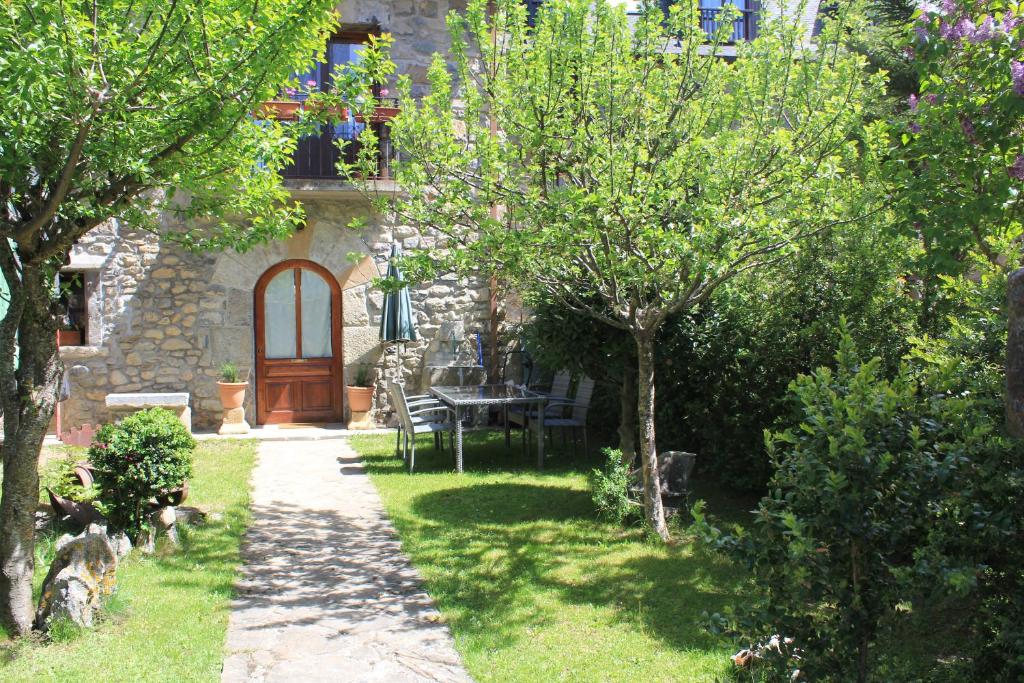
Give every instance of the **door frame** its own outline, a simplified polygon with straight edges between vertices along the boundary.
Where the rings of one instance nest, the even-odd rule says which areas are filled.
[[[344,418],[345,394],[343,387],[342,291],[336,277],[325,267],[309,259],[287,259],[276,264],[261,274],[253,291],[255,368],[255,384],[256,424],[265,424],[270,413],[267,409],[266,387],[262,380],[266,377],[267,361],[265,357],[265,312],[264,301],[266,288],[271,280],[282,271],[298,268],[311,270],[326,280],[331,292],[331,375],[336,378],[337,386],[332,388],[338,392],[337,408],[330,421],[339,422]],[[301,278],[296,293],[296,316],[297,352],[301,354]],[[296,365],[302,365],[303,359],[291,361]]]

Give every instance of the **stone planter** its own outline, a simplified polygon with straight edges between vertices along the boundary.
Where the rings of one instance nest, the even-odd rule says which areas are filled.
[[[248,382],[227,382],[219,381],[217,382],[224,414],[222,420],[222,424],[217,433],[222,434],[244,434],[249,432],[250,427],[245,419],[243,404]]]
[[[358,412],[366,412],[371,411],[374,387],[365,387],[347,386],[348,404],[350,409],[353,413]]]

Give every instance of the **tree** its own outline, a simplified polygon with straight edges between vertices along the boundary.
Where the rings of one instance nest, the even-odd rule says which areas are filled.
[[[813,50],[802,27],[790,18],[764,19],[758,39],[739,46],[735,62],[713,56],[734,24],[728,14],[711,44],[699,24],[696,1],[675,3],[666,17],[652,2],[634,22],[621,7],[585,0],[555,0],[540,7],[534,28],[527,27],[525,9],[515,0],[470,0],[464,15],[450,17],[452,44],[449,59],[436,55],[429,71],[430,93],[414,104],[407,76],[397,82],[405,107],[392,128],[393,143],[402,155],[394,176],[401,191],[378,199],[377,207],[398,219],[441,232],[440,248],[409,255],[409,276],[423,278],[449,270],[492,274],[522,291],[533,292],[627,332],[636,350],[640,452],[646,521],[667,540],[656,465],[654,348],[665,318],[700,306],[723,282],[783,257],[803,237],[855,219],[869,210],[871,177],[859,177],[856,169],[870,161],[883,133],[860,123],[864,104],[881,90],[882,78],[865,75],[863,59],[839,50],[837,38],[847,19],[845,8],[829,21]]]
[[[301,207],[290,203],[279,179],[291,144],[281,124],[255,121],[250,114],[322,48],[335,19],[332,0],[96,0],[76,3],[26,0],[4,4],[0,14],[0,94],[5,104],[0,113],[0,270],[9,288],[9,305],[0,323],[0,389],[4,418],[3,489],[0,517],[0,619],[11,634],[26,634],[32,622],[33,520],[38,494],[37,457],[53,411],[62,370],[56,346],[55,276],[72,246],[88,231],[111,217],[158,231],[161,215],[187,226],[165,235],[193,249],[228,247],[240,249],[269,238],[286,235],[301,218]]]
[[[920,92],[909,95],[907,118],[896,158],[904,168],[898,176],[909,229],[920,233],[936,261],[932,267],[940,272],[962,273],[972,266],[965,253],[973,250],[999,269],[1010,270],[1021,266],[1020,241],[1024,233],[1021,211],[1024,206],[1024,19],[1021,4],[996,2],[968,3],[947,0],[939,6],[917,11],[913,28],[905,37],[919,70]],[[1024,324],[1015,316],[1009,321],[1007,423],[1016,436],[1024,435]],[[1020,287],[1009,311],[1020,311]],[[1021,271],[1009,281],[1018,283],[1024,275]]]

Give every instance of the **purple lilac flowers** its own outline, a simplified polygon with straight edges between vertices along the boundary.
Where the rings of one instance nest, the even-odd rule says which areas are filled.
[[[1011,75],[1014,93],[1020,96],[1024,97],[1024,62],[1014,60],[1010,62]]]
[[[1018,154],[1015,159],[1015,161],[1012,166],[1007,167],[1007,173],[1011,178],[1019,180],[1024,180],[1024,154]]]
[[[975,144],[977,143],[976,132],[972,121],[966,116],[961,116],[960,122],[963,133],[970,143]]]
[[[992,39],[994,35],[994,21],[991,16],[986,16],[984,20],[968,38],[973,44],[978,44]]]

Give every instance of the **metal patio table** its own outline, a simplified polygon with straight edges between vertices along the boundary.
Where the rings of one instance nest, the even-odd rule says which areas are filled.
[[[464,386],[436,386],[430,388],[430,393],[454,410],[456,471],[461,473],[463,469],[462,436],[462,419],[466,408],[481,406],[498,406],[505,410],[511,405],[536,405],[538,424],[538,468],[543,468],[544,456],[544,414],[543,405],[548,400],[547,396],[527,389],[502,384],[498,385]]]

